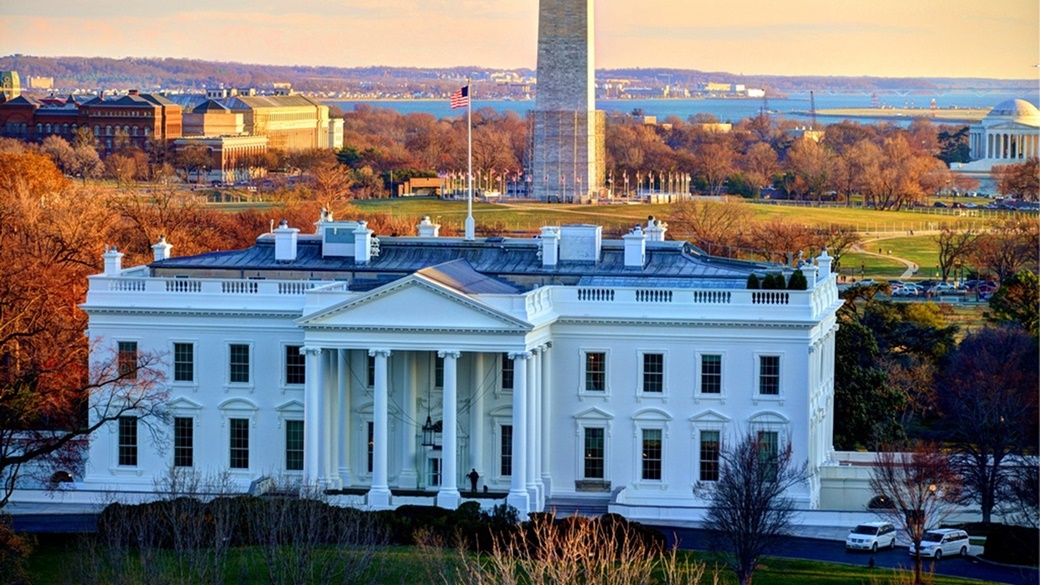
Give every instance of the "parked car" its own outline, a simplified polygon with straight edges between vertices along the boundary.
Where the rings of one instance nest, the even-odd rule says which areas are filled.
[[[969,537],[964,530],[947,528],[927,531],[924,535],[918,552],[912,542],[909,548],[909,554],[913,556],[919,554],[924,557],[932,557],[938,560],[944,556],[955,555],[966,556],[969,551]]]
[[[868,550],[872,552],[877,552],[879,548],[895,548],[896,530],[892,523],[880,522],[870,522],[861,524],[852,529],[846,539],[845,545],[847,550]]]
[[[947,204],[941,201],[936,201],[933,205],[934,207],[941,208],[948,208]]]
[[[932,295],[947,294],[956,292],[956,288],[953,284],[944,282],[940,282],[931,287],[929,291]]]
[[[907,284],[893,291],[892,296],[907,297],[916,297],[921,295],[921,289],[917,286],[913,284]]]

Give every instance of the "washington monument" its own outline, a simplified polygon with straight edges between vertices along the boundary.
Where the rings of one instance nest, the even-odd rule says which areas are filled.
[[[579,202],[598,197],[603,186],[605,149],[604,140],[605,114],[595,110],[593,0],[539,0],[539,16],[536,105],[533,113],[531,162],[528,170],[532,196],[544,200]]]

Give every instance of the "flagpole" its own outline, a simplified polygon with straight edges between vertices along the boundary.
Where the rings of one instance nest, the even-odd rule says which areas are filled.
[[[465,240],[475,240],[475,222],[472,214],[473,194],[472,145],[472,126],[471,105],[472,101],[471,88],[471,79],[467,77],[467,84],[466,88],[467,96],[467,135],[468,153],[467,157],[468,163],[468,181],[467,210],[468,214],[465,223]]]

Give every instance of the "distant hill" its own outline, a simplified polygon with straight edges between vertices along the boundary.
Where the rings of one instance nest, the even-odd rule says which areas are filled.
[[[24,80],[30,76],[53,77],[54,87],[63,91],[77,89],[91,90],[108,89],[181,90],[220,86],[235,87],[263,86],[275,82],[290,82],[296,90],[311,92],[331,92],[385,93],[397,95],[440,94],[452,91],[467,75],[477,82],[489,81],[494,73],[512,71],[523,77],[534,77],[534,71],[527,69],[506,70],[467,66],[444,68],[365,67],[359,68],[263,65],[166,58],[41,57],[22,55],[0,57],[0,70],[16,70]],[[972,78],[901,78],[737,75],[732,73],[660,68],[597,70],[597,80],[624,79],[649,87],[668,85],[696,89],[697,84],[708,82],[744,84],[749,87],[766,88],[774,92],[803,91],[939,91],[952,89],[1005,90],[1022,89],[1035,92],[1035,80],[1003,80]]]

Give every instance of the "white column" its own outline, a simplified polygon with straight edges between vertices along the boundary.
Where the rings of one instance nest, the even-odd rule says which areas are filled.
[[[526,363],[531,354],[524,352],[519,353],[511,353],[509,357],[514,360],[514,377],[512,422],[513,426],[511,487],[507,499],[507,503],[517,509],[521,518],[525,518],[530,509],[530,501],[526,486],[526,434],[527,402],[527,370]]]
[[[319,396],[322,385],[320,365],[321,348],[315,347],[305,347],[300,350],[305,356],[305,379],[306,383],[304,401],[304,471],[303,475],[304,483],[308,486],[316,486],[319,478],[319,421],[321,417]]]
[[[537,438],[537,420],[539,416],[537,408],[538,380],[540,375],[536,367],[538,350],[537,347],[530,352],[530,357],[527,361],[527,414],[526,418],[528,438],[523,447],[527,451],[525,459],[527,464],[525,475],[530,504],[533,511],[540,511],[538,493],[536,462]]]
[[[458,425],[457,420],[457,362],[460,352],[456,351],[439,351],[438,356],[443,358],[444,362],[443,396],[442,407],[443,414],[442,437],[443,441],[442,458],[442,475],[441,486],[436,498],[437,506],[452,509],[458,508],[460,496],[457,486]]]
[[[326,461],[326,486],[331,489],[338,489],[342,487],[340,482],[338,470],[339,454],[339,435],[341,428],[340,422],[339,357],[339,350],[332,349],[325,352],[327,364],[326,373],[327,386],[326,395],[328,402],[327,414],[325,418],[325,442],[327,446]]]
[[[484,438],[484,394],[486,389],[483,385],[485,372],[485,353],[473,353],[472,358],[470,412],[470,468],[476,470],[480,476],[484,478],[483,458]]]
[[[347,486],[351,485],[349,452],[350,444],[349,436],[352,431],[351,405],[352,381],[349,375],[350,367],[350,355],[349,350],[337,350],[338,374],[338,432],[337,436],[338,442],[338,459],[336,463],[341,486]]]
[[[323,349],[318,361],[318,366],[320,383],[317,396],[317,444],[318,459],[317,478],[322,488],[327,487],[329,472],[329,444],[328,440],[329,418],[329,407],[328,394],[329,390],[328,361],[329,352]]]
[[[422,424],[417,421],[417,394],[416,355],[414,351],[409,351],[402,356],[404,372],[403,380],[404,394],[402,407],[403,413],[403,421],[401,435],[401,469],[398,481],[398,485],[403,488],[419,487],[419,477],[417,469],[417,429]]]
[[[541,414],[541,427],[540,431],[541,451],[540,465],[541,469],[541,479],[542,494],[545,499],[552,496],[551,462],[551,397],[551,383],[552,377],[551,373],[552,355],[551,342],[544,345],[541,355],[541,402],[540,406]]]
[[[372,483],[368,496],[368,506],[373,509],[388,509],[390,505],[390,492],[387,481],[388,463],[388,359],[391,353],[389,349],[369,350],[369,355],[375,357],[375,372],[373,426],[373,470]]]

